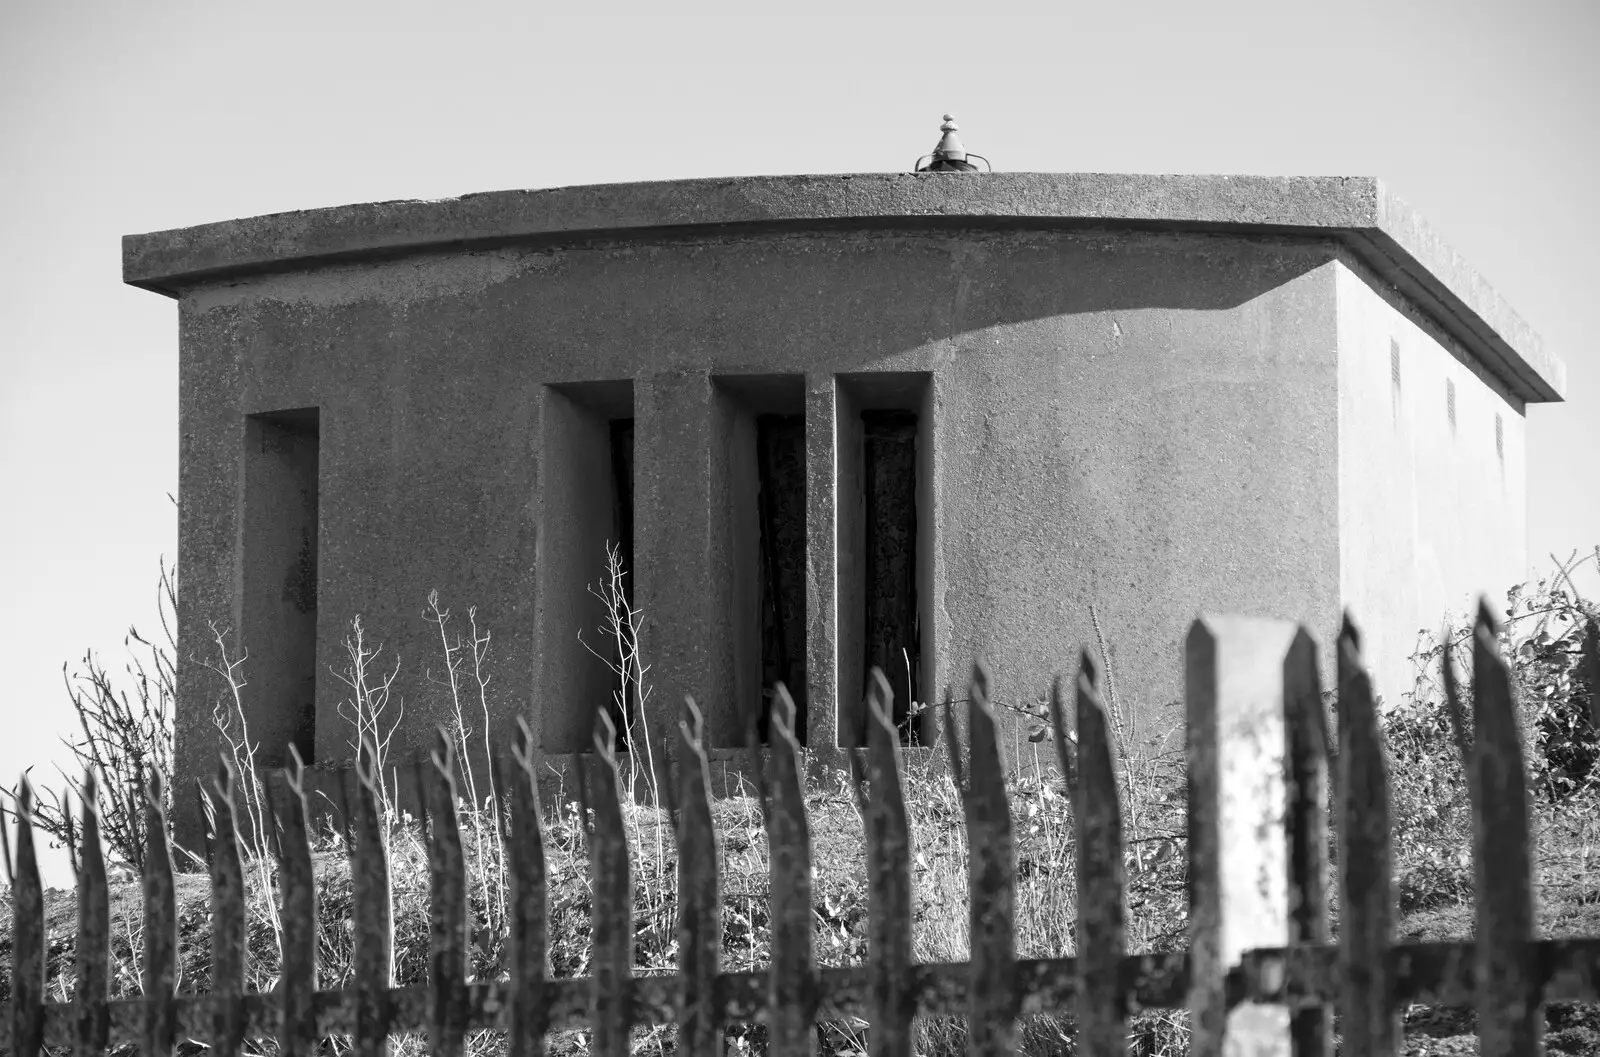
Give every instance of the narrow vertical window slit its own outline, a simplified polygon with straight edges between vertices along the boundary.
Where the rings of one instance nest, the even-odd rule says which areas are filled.
[[[252,739],[259,743],[264,766],[283,766],[291,744],[307,764],[315,761],[316,733],[320,442],[320,409],[311,407],[248,416],[246,427],[245,489],[242,546],[243,585],[241,637],[251,656],[250,679],[240,696]]]
[[[784,682],[795,702],[798,717],[806,714],[805,642],[805,555],[806,541],[805,436],[803,415],[761,414],[756,419],[758,493],[761,684],[763,695],[770,695],[775,684]],[[763,743],[767,740],[771,701],[764,699],[758,718],[757,738]],[[797,722],[797,737],[805,744],[805,724]]]
[[[911,703],[920,700],[918,676],[921,666],[917,587],[917,413],[903,410],[871,410],[862,412],[865,543],[865,665],[883,669],[893,691],[894,718],[904,740],[914,741],[917,729],[910,714]]]

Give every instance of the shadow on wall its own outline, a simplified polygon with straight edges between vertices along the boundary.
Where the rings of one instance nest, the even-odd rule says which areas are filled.
[[[802,372],[831,372],[846,380],[901,372],[928,378],[939,346],[961,335],[1017,323],[1120,311],[1214,312],[1235,309],[1326,264],[1336,253],[1328,241],[1084,229],[1043,231],[1032,221],[1029,230],[908,225],[893,231],[822,230],[560,249],[537,255],[555,260],[485,289],[399,297],[381,283],[382,264],[339,280],[373,296],[307,301],[273,295],[320,279],[299,275],[244,284],[222,323],[257,337],[244,363],[246,393],[280,391],[277,350],[325,348],[330,334],[383,335],[347,343],[339,356],[296,358],[294,386],[312,396],[339,394],[341,473],[382,480],[379,502],[415,512],[389,533],[397,546],[414,539],[448,540],[449,553],[427,555],[428,580],[457,595],[469,584],[486,611],[517,612],[485,577],[525,553],[505,538],[523,509],[499,493],[533,483],[519,458],[536,445],[549,472],[536,483],[544,507],[565,512],[540,526],[536,620],[503,620],[496,664],[566,691],[573,701],[605,701],[613,685],[608,671],[569,639],[597,623],[587,588],[602,572],[601,539],[632,547],[631,493],[619,483],[633,474],[634,382],[641,372],[710,372],[749,424],[747,515],[756,531],[737,530],[732,545],[751,548],[748,580],[735,583],[730,604],[751,608],[760,641],[742,679],[758,687],[785,672],[803,705],[806,695],[803,596],[795,593],[794,512],[805,508],[804,482],[793,482],[795,435],[803,430]],[[863,477],[914,462],[911,493],[862,491],[885,500],[861,511],[885,546],[860,548],[864,582],[904,580],[908,589],[867,591],[858,641],[874,643],[840,667],[879,663],[906,683],[896,701],[921,697],[935,645],[927,636],[929,599],[917,596],[929,548],[920,545],[928,519],[926,386],[912,403],[859,399]],[[428,656],[431,631],[413,623],[415,583],[393,582],[370,588],[361,609],[374,626],[388,627],[402,656]],[[341,577],[370,584],[393,564],[387,537],[371,547],[339,548]],[[587,743],[589,708],[543,716],[542,744],[556,751]],[[552,393],[531,445],[519,437],[533,387]],[[339,621],[350,602],[329,584],[323,623]],[[278,633],[290,649],[312,640],[286,621]],[[457,466],[449,453],[482,448],[481,465]],[[455,423],[447,446],[417,423]],[[770,393],[733,376],[790,379]],[[246,626],[241,635],[259,658],[261,634]],[[535,639],[573,647],[542,656]],[[195,343],[214,322],[195,320]],[[305,740],[287,729],[272,740]],[[346,514],[380,518],[379,508]],[[846,692],[840,714],[859,694]]]
[[[843,372],[878,369],[936,342],[999,326],[1091,313],[1151,310],[1206,312],[1235,309],[1327,263],[1338,255],[1332,241],[1306,238],[1243,238],[1226,234],[1039,229],[1022,232],[997,226],[984,230],[807,230],[776,239],[690,238],[647,245],[572,245],[536,254],[549,262],[498,284],[473,312],[477,341],[486,348],[527,347],[530,333],[560,336],[538,351],[554,384],[635,377],[640,371],[709,371],[739,375],[816,370]],[[442,320],[466,307],[443,297],[433,308]],[[416,306],[405,306],[407,327],[418,327]]]

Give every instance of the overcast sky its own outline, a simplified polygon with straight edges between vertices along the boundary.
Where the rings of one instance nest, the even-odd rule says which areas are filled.
[[[5,673],[0,776],[56,760],[55,737],[71,728],[60,668],[91,647],[117,655],[127,625],[153,630],[158,562],[175,554],[177,318],[173,301],[120,284],[120,236],[236,217],[369,200],[446,197],[475,191],[712,175],[905,170],[936,143],[941,113],[955,111],[967,146],[1006,170],[1377,175],[1418,209],[1523,315],[1569,367],[1569,403],[1529,409],[1530,562],[1600,543],[1600,366],[1592,346],[1600,327],[1599,195],[1595,190],[1600,5],[1591,2],[1049,4],[1060,18],[932,17],[927,3],[889,17],[778,19],[730,16],[585,19],[542,17],[531,3],[206,4],[0,0],[0,584],[0,663]]]

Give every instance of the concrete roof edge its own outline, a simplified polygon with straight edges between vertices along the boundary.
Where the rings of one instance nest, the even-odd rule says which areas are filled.
[[[950,174],[882,173],[718,178],[489,192],[439,200],[400,200],[290,212],[123,237],[124,282],[174,297],[191,285],[242,275],[378,256],[518,241],[536,242],[712,227],[892,222],[1042,222],[1170,227],[1174,229],[1323,234],[1346,242],[1384,278],[1415,299],[1525,401],[1561,400],[1566,370],[1522,319],[1411,210],[1373,178],[1018,173]]]
[[[1531,402],[1564,401],[1567,384],[1565,363],[1545,349],[1542,338],[1467,261],[1442,239],[1414,208],[1377,181],[1377,223],[1371,237],[1375,250],[1394,263],[1401,273],[1390,277],[1401,290],[1438,318],[1446,330],[1456,334],[1521,396]]]

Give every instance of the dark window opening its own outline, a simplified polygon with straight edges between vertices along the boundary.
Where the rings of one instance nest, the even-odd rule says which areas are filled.
[[[921,670],[917,538],[917,450],[918,414],[903,410],[868,410],[861,412],[864,493],[865,665],[882,669],[893,692],[894,720],[905,743],[919,742],[920,725],[912,722],[911,703],[920,700],[919,674]]]
[[[633,599],[633,503],[634,419],[626,418],[610,422],[610,455],[616,544],[619,550],[625,575],[624,590],[630,605]]]
[[[774,688],[781,681],[787,688],[796,707],[796,737],[802,746],[807,741],[806,710],[805,552],[806,542],[805,431],[803,415],[761,414],[756,419],[757,492],[759,529],[760,688],[762,696],[756,719],[756,735],[759,743],[767,743]]]
[[[285,765],[291,744],[306,764],[315,763],[316,725],[320,409],[303,408],[249,416],[246,423],[245,487],[241,562],[243,587],[241,641],[250,652],[251,671],[242,699],[252,738],[260,742],[261,764],[274,767]]]
[[[541,412],[536,573],[539,605],[535,608],[540,669],[531,690],[532,708],[546,754],[592,752],[596,714],[605,710],[618,732],[618,745],[626,745],[627,711],[617,697],[624,684],[617,670],[625,653],[606,603],[612,591],[610,560],[614,556],[621,568],[614,591],[628,608],[634,604],[634,401],[631,381],[608,380],[554,384],[544,390]]]
[[[613,636],[611,644],[614,679],[609,705],[611,718],[616,730],[615,751],[628,752],[630,726],[639,708],[638,647],[630,614],[634,606],[633,486],[634,444],[634,419],[614,419],[609,424],[611,487],[613,501],[613,543],[617,550],[620,573],[620,607],[613,617],[620,634]]]

